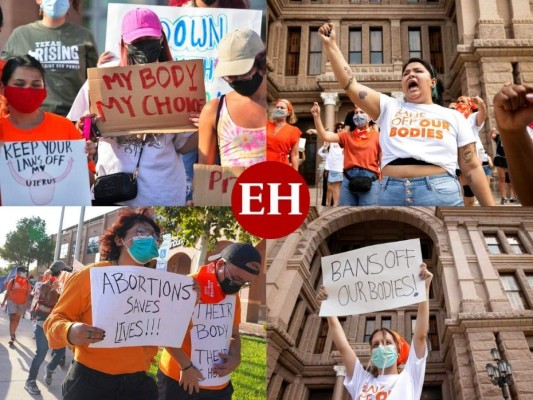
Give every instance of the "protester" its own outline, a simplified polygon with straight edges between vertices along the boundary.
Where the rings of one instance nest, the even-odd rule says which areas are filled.
[[[422,392],[427,357],[428,353],[426,343],[429,326],[429,289],[433,275],[427,270],[427,266],[422,262],[420,269],[419,277],[425,281],[426,295],[426,300],[419,303],[417,315],[411,345],[410,345],[397,333],[385,328],[379,328],[372,333],[369,340],[371,355],[369,365],[365,369],[350,344],[337,317],[327,317],[329,327],[333,341],[340,354],[342,363],[346,369],[344,384],[352,399],[362,399],[373,398],[378,399],[390,397],[405,400],[419,400]],[[317,300],[319,304],[328,297],[325,288],[322,286],[317,295]],[[398,367],[405,363],[404,369],[400,373]]]
[[[343,178],[340,191],[339,206],[368,206],[377,204],[377,196],[380,172],[381,152],[379,141],[379,133],[370,122],[369,116],[359,107],[353,117],[357,128],[351,132],[342,131],[337,134],[325,131],[320,115],[320,106],[315,102],[311,110],[314,120],[316,131],[323,140],[334,143],[338,143],[344,150]]]
[[[350,132],[354,131],[356,127],[354,120],[354,117],[358,109],[355,105],[354,108],[346,114],[344,124],[345,128],[345,131]]]
[[[507,160],[501,137],[494,127],[490,130],[491,136],[496,145],[495,154],[493,163],[497,170],[498,184],[501,196],[500,204],[503,205],[516,202],[515,193],[509,174]],[[510,197],[506,197],[508,193]]]
[[[248,9],[250,6],[248,0],[169,0],[168,4],[169,6],[188,7],[197,7],[204,8],[202,7],[221,8],[244,9]]]
[[[492,159],[485,150],[483,147],[482,151],[481,156],[482,165],[486,176],[488,184],[490,185],[492,176],[492,171],[494,167],[494,165]]]
[[[326,206],[337,206],[339,202],[340,189],[343,178],[344,149],[337,143],[324,142],[324,145],[319,150],[317,154],[326,160],[325,167],[325,178],[327,181],[327,187]],[[344,130],[344,123],[337,123],[335,129],[336,134]]]
[[[16,339],[16,333],[21,317],[25,314],[28,300],[31,292],[31,286],[27,278],[27,271],[25,267],[18,266],[17,269],[16,276],[9,281],[5,286],[7,290],[1,305],[2,309],[7,301],[7,312],[9,316],[9,326],[10,338],[9,345],[13,346]]]
[[[247,167],[265,160],[265,151],[266,135],[265,131],[266,115],[266,56],[265,47],[259,35],[251,29],[238,29],[226,34],[220,42],[218,49],[218,60],[215,69],[215,77],[224,79],[233,90],[220,98],[213,99],[204,106],[200,115],[199,126],[199,164],[214,165],[218,157],[222,166],[242,166]]]
[[[533,85],[519,85],[507,84],[494,96],[494,114],[506,153],[510,176],[521,204],[525,206],[533,206],[533,170],[530,163],[533,158],[533,141],[526,127],[533,122]]]
[[[0,57],[6,60],[14,56],[31,55],[40,61],[47,72],[46,77],[46,85],[48,94],[43,104],[43,110],[66,116],[77,93],[87,78],[87,68],[96,67],[98,57],[94,37],[88,29],[66,21],[66,16],[71,6],[78,13],[80,0],[36,0],[42,16],[42,20],[18,27],[13,31],[3,49]]]
[[[60,294],[60,290],[58,278],[62,271],[69,271],[73,270],[62,261],[58,260],[53,263],[50,268],[45,273],[43,279],[35,289],[34,301],[31,309],[36,343],[36,352],[31,364],[26,382],[24,387],[31,395],[39,395],[40,391],[36,383],[36,379],[41,365],[45,358],[48,351],[48,342],[43,330],[43,326],[44,322],[56,304]],[[52,384],[52,377],[55,370],[65,356],[65,347],[64,347],[53,352],[51,361],[46,368],[44,379],[47,385]]]
[[[302,133],[295,125],[297,119],[291,102],[285,99],[278,99],[275,103],[275,108],[272,113],[272,121],[267,121],[267,161],[278,161],[286,164],[290,164],[295,170],[298,170],[299,164],[299,139]]]
[[[238,293],[240,289],[246,287],[257,279],[261,269],[261,257],[257,250],[251,245],[246,243],[233,243],[223,249],[220,254],[209,258],[210,264],[201,267],[198,274],[193,275],[200,287],[200,303],[196,305],[193,315],[193,321],[187,332],[181,349],[166,348],[162,353],[159,365],[158,378],[159,400],[199,400],[210,399],[231,400],[233,391],[233,387],[229,375],[240,365],[241,355],[241,347],[239,330],[240,316],[240,301]],[[200,310],[211,309],[215,304],[220,305],[215,310],[233,310],[218,312],[217,320],[220,325],[226,323],[232,327],[231,339],[221,338],[212,338],[211,349],[226,349],[213,357],[213,362],[209,368],[203,362],[204,370],[200,372],[201,362],[195,348],[194,342],[191,337],[198,327],[195,323],[194,315],[201,314]],[[226,383],[211,383],[212,373],[217,378],[228,377]],[[235,306],[231,308],[221,305],[235,300]],[[209,294],[204,299],[203,293]],[[207,370],[212,367],[212,372]]]
[[[153,379],[146,374],[158,350],[156,346],[123,347],[119,348],[93,348],[88,345],[101,341],[106,333],[100,328],[92,325],[92,309],[90,272],[92,268],[104,268],[118,265],[143,267],[154,258],[158,256],[158,243],[160,243],[160,229],[153,219],[148,208],[135,210],[124,208],[119,211],[117,220],[100,238],[100,246],[99,251],[102,261],[88,266],[72,275],[66,283],[62,295],[43,326],[51,348],[60,348],[70,345],[74,346],[74,358],[63,384],[62,393],[64,400],[119,399],[135,399],[144,400],[157,399],[157,388]]]
[[[357,82],[350,67],[343,57],[343,53],[335,42],[336,34],[333,23],[329,22],[323,25],[319,31],[325,53],[331,64],[335,76],[354,104],[366,111],[370,117],[378,123],[381,129],[380,142],[382,153],[381,165],[383,176],[379,186],[378,205],[462,205],[460,186],[454,172],[458,157],[461,169],[481,205],[493,205],[493,200],[480,162],[475,155],[475,138],[465,119],[455,112],[434,103],[439,100],[437,76],[433,67],[424,60],[416,58],[410,59],[402,69],[402,90],[406,100],[395,99],[380,93]]]
[[[139,170],[137,178],[138,193],[134,199],[121,201],[117,204],[132,206],[155,205],[185,205],[187,188],[186,175],[182,155],[196,149],[198,137],[196,131],[176,134],[163,134],[131,135],[112,137],[102,137],[98,139],[98,151],[96,169],[97,176],[101,177],[119,172],[134,173],[139,162]],[[156,13],[146,8],[137,8],[127,12],[122,19],[120,53],[120,66],[172,61],[170,50],[160,21]],[[89,114],[88,84],[86,83],[76,98],[68,117],[72,121],[77,120],[79,128],[83,129],[86,116],[96,117],[96,114]],[[95,201],[94,205],[105,205]]]

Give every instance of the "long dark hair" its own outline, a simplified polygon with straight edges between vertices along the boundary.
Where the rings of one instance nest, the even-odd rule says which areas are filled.
[[[152,212],[149,208],[129,209],[131,208],[123,208],[119,211],[118,218],[115,222],[100,238],[100,245],[99,250],[102,260],[111,261],[117,261],[120,255],[120,247],[116,245],[115,240],[117,238],[124,238],[126,235],[128,230],[138,223],[144,223],[149,224],[157,235],[159,235],[161,231],[160,227],[153,221]]]
[[[39,61],[35,58],[29,54],[25,54],[25,55],[13,57],[8,60],[3,69],[1,82],[5,86],[17,68],[22,67],[33,68],[39,71],[44,82],[45,71],[43,67]]]

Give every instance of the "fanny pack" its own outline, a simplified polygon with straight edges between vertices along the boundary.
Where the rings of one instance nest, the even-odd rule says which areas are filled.
[[[378,179],[374,176],[375,177],[362,176],[358,176],[350,177],[345,170],[343,174],[348,181],[348,188],[351,193],[358,194],[363,194],[369,192],[372,186],[373,181]]]
[[[113,205],[119,202],[127,201],[136,198],[138,191],[137,178],[139,174],[139,165],[146,139],[146,135],[144,135],[135,171],[134,173],[129,173],[121,172],[98,177],[95,181],[93,190],[95,201],[100,205]]]

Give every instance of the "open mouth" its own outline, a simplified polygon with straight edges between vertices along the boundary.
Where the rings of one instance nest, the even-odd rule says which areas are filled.
[[[408,83],[408,88],[409,90],[413,89],[418,88],[418,85],[416,81],[412,81]]]

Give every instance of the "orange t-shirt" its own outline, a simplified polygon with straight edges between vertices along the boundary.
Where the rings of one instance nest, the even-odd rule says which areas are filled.
[[[31,290],[31,286],[29,282],[26,278],[20,278],[15,277],[9,281],[6,287],[10,292],[8,298],[11,301],[16,304],[25,304],[28,298],[28,294],[29,294]]]
[[[344,150],[344,171],[354,167],[364,168],[380,175],[381,149],[379,143],[379,133],[377,130],[369,129],[366,138],[360,138],[352,132],[339,132],[339,144]]]
[[[220,302],[215,304],[208,304],[200,303],[196,305],[193,315],[193,321],[195,315],[199,315],[202,311],[202,307],[208,307],[211,309],[205,313],[214,316],[211,318],[218,318],[223,316],[226,309],[224,306],[230,297],[235,297],[235,305],[233,313],[233,328],[238,328],[240,323],[240,313],[241,315],[240,299],[238,294],[234,295],[226,295],[226,298]],[[167,376],[177,381],[180,379],[181,370],[177,361],[171,356],[169,352],[165,349],[162,353],[159,364],[159,369]],[[195,325],[191,322],[185,336],[181,349],[190,359],[192,359],[191,355],[193,346],[191,338],[192,331],[198,330]],[[203,386],[200,381],[200,388],[211,390],[221,390],[229,384],[227,383],[221,385],[207,386]],[[207,371],[201,371],[204,377],[208,376]],[[196,274],[191,274],[192,278],[196,278]],[[228,328],[228,333],[231,334],[231,333]],[[198,365],[194,363],[196,367]]]
[[[291,152],[292,147],[298,142],[302,132],[296,127],[289,124],[284,125],[276,134],[275,131],[275,123],[267,120],[267,161],[277,161],[289,164],[289,160],[288,156]]]
[[[76,128],[73,123],[64,117],[48,112],[44,112],[44,117],[42,122],[38,125],[29,129],[20,129],[14,126],[8,118],[0,118],[0,141],[10,142],[52,141],[59,140],[77,140],[82,139],[82,135]]]

